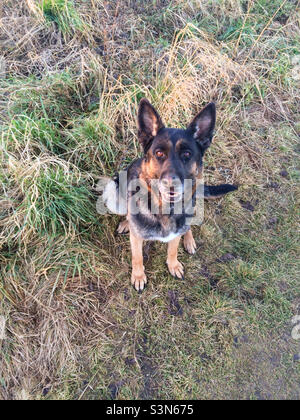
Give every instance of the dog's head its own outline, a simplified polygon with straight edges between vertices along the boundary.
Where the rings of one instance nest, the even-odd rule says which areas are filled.
[[[181,200],[183,192],[183,184],[185,179],[196,179],[202,166],[202,160],[206,149],[210,146],[212,139],[216,116],[216,112],[214,103],[210,103],[200,112],[195,117],[185,129],[166,128],[163,123],[161,117],[146,98],[141,100],[138,113],[138,137],[144,151],[145,157],[145,165],[148,178],[158,180],[159,190],[164,201],[173,202]]]

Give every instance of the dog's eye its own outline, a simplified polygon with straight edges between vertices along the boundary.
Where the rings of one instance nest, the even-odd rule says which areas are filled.
[[[160,158],[164,158],[165,157],[165,153],[163,151],[159,150],[158,149],[155,153],[156,157]]]
[[[185,151],[184,153],[183,151],[182,157],[186,159],[189,159],[191,156],[191,152],[187,151]]]

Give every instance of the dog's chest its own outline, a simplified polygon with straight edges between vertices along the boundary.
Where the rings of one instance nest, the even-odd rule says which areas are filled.
[[[138,214],[130,217],[130,223],[131,227],[138,235],[142,237],[146,240],[157,240],[163,242],[168,242],[180,235],[184,234],[189,230],[190,226],[186,224],[186,219],[185,215],[162,216],[158,216],[141,214]]]
[[[169,242],[178,236],[179,236],[180,233],[170,233],[169,235],[165,237],[161,236],[151,238],[151,240],[156,240],[167,243],[168,242]]]

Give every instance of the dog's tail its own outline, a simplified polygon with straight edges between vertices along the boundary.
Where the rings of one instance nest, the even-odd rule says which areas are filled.
[[[204,185],[204,198],[207,199],[214,199],[233,191],[237,190],[238,188],[237,186],[229,184],[221,184],[223,185],[214,186]]]

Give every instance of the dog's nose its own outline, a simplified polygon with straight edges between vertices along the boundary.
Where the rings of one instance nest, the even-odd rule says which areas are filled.
[[[168,187],[172,186],[174,181],[175,181],[176,177],[174,176],[167,176],[169,177],[164,177],[161,181],[163,186],[167,188]]]
[[[179,186],[180,186],[181,183],[179,178],[175,175],[170,175],[166,176],[161,180],[162,186],[166,188],[175,187],[175,188]]]

